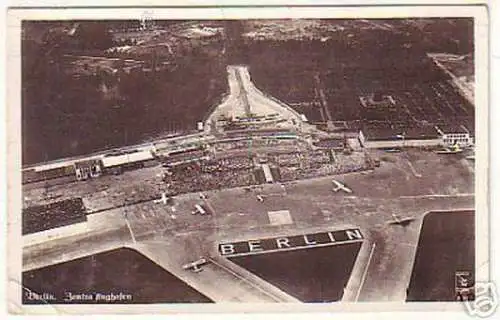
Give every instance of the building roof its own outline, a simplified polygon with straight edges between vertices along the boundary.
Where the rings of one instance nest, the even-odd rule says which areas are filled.
[[[133,163],[136,162],[149,160],[153,159],[151,152],[147,151],[140,151],[138,152],[130,153],[122,155],[104,157],[102,160],[103,164],[104,167],[108,167],[117,166],[129,163]]]
[[[437,127],[444,133],[469,133],[469,130],[462,124],[446,124],[444,125],[438,125]]]
[[[326,148],[336,149],[340,149],[344,148],[344,139],[337,138],[339,139],[323,139],[319,141],[314,143],[315,146]]]
[[[368,140],[376,141],[377,140],[388,140],[405,139],[409,140],[422,139],[435,139],[439,137],[437,130],[431,125],[416,127],[395,126],[391,126],[387,124],[378,124],[374,125],[370,124],[364,126],[362,130],[363,133]]]
[[[100,164],[100,159],[89,159],[85,160],[74,162],[75,168],[88,167],[92,166],[93,165]]]

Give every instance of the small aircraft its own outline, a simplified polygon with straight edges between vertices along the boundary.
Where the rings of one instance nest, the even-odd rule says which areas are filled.
[[[155,201],[153,202],[157,204],[161,203],[165,205],[166,205],[168,201],[168,197],[167,197],[165,192],[164,191],[161,195],[161,198],[153,200]]]
[[[197,260],[186,264],[181,267],[185,270],[189,270],[190,269],[194,272],[199,272],[203,270],[202,268],[199,268],[203,265],[207,264],[208,262],[206,258],[201,257],[201,258]]]
[[[384,152],[391,153],[400,153],[402,150],[399,148],[387,148],[389,149],[384,149]]]
[[[63,196],[60,194],[50,194],[46,196],[46,199],[49,200],[53,200],[61,198]]]
[[[393,221],[389,221],[388,224],[393,225],[400,225],[404,227],[408,226],[409,224],[415,220],[415,218],[411,217],[405,218],[401,218],[395,214],[393,213],[392,212]]]
[[[334,192],[337,192],[341,190],[347,193],[352,193],[353,191],[342,183],[336,180],[332,180],[332,184],[333,183],[335,187],[333,189]]]
[[[435,152],[438,154],[455,154],[463,152],[464,150],[459,147],[458,144],[454,144],[453,146],[449,148],[445,148],[444,150],[439,150]]]
[[[199,215],[204,215],[208,214],[206,210],[199,204],[195,204],[195,210],[191,211],[192,215],[201,214]]]

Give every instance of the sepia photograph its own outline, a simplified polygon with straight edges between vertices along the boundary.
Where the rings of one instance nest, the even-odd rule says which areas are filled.
[[[477,288],[488,280],[487,168],[487,21],[484,7],[462,6],[451,8],[404,9],[400,15],[374,8],[294,10],[269,15],[236,9],[221,15],[184,9],[184,14],[152,8],[99,14],[92,10],[10,10],[11,70],[17,71],[10,96],[18,95],[9,105],[10,165],[8,229],[10,312],[37,313],[37,306],[53,312],[76,306],[86,306],[87,313],[109,304],[134,313],[152,306],[171,306],[269,303],[285,310],[291,306],[361,306],[365,303],[394,303],[410,308],[427,301],[431,307],[464,310],[464,304],[476,301]]]

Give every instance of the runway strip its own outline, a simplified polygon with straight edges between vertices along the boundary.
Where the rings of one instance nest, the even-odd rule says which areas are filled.
[[[373,243],[366,266],[362,276],[361,280],[357,293],[356,292],[355,302],[357,302],[365,281],[366,279],[367,274],[373,255],[376,245],[377,244]]]
[[[448,194],[428,194],[424,195],[406,196],[401,196],[398,198],[403,199],[418,199],[437,198],[450,198],[469,197],[474,197],[474,193],[462,193],[458,194],[454,194],[456,195]]]
[[[410,161],[408,160],[407,162],[414,176],[418,178],[420,178],[423,176],[419,173],[418,173]]]
[[[269,292],[264,290],[264,289],[254,283],[253,283],[247,279],[239,275],[230,269],[224,266],[213,259],[209,258],[208,260],[216,266],[220,268],[229,273],[238,279],[248,284],[272,299],[277,302],[280,302],[281,300],[280,298],[275,296]]]

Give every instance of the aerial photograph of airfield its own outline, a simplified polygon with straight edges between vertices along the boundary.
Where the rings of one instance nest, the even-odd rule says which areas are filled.
[[[475,140],[474,71],[474,19],[468,18],[222,20],[143,20],[23,21],[21,33],[22,89],[22,304],[141,304],[164,303],[286,302],[305,303],[452,301],[474,300],[475,262],[474,150]]]

